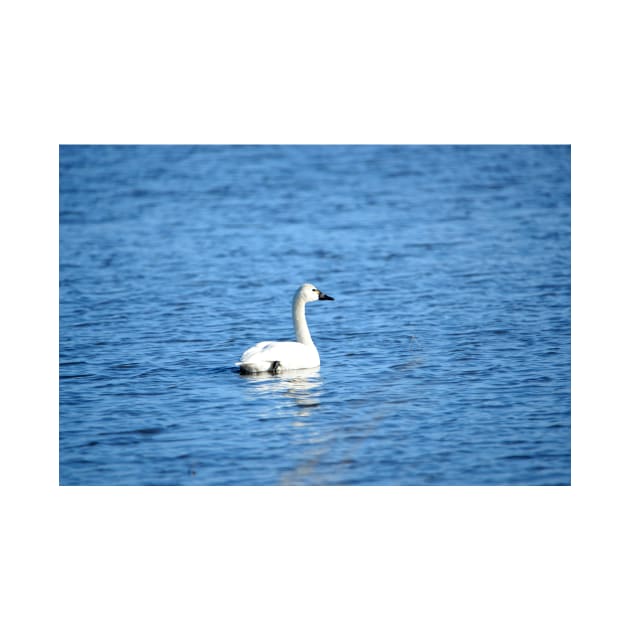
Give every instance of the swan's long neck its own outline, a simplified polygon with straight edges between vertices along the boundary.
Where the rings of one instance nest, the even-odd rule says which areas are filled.
[[[309,331],[305,315],[305,302],[299,295],[295,295],[293,302],[293,320],[296,337],[298,342],[307,345],[314,345]]]

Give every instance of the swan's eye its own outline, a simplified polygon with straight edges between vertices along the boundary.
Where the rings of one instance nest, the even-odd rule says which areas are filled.
[[[315,288],[313,288],[312,291],[317,291],[317,289]]]

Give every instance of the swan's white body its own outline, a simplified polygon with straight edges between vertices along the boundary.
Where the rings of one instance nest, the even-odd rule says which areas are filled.
[[[263,341],[246,350],[241,357],[240,362],[236,363],[242,373],[279,372],[318,367],[320,363],[319,355],[310,335],[305,315],[305,306],[307,302],[334,299],[324,294],[311,284],[303,284],[296,292],[293,299],[293,321],[297,341]]]

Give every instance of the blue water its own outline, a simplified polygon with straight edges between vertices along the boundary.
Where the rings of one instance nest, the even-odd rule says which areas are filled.
[[[242,484],[397,484],[401,485],[570,484],[570,147],[559,146],[61,146],[60,155],[60,484]],[[291,300],[296,287],[308,280],[336,299],[307,305],[307,319],[323,365],[318,370],[281,376],[245,377],[232,367],[244,349],[263,339],[292,339]]]

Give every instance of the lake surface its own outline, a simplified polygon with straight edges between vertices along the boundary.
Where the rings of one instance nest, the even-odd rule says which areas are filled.
[[[60,157],[60,483],[64,485],[253,485],[300,484],[427,485],[570,484],[570,147],[555,146],[61,146]],[[291,299],[297,287],[308,280],[336,299],[307,305],[307,319],[321,358],[320,369],[275,376],[245,377],[233,367],[244,349],[263,339],[292,339]]]

